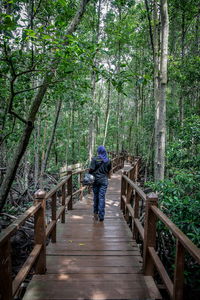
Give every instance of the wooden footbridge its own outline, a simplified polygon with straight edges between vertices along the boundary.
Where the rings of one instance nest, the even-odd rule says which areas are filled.
[[[200,251],[157,207],[158,200],[156,194],[145,195],[137,184],[137,179],[140,162],[139,158],[128,157],[128,163],[124,164],[124,157],[115,156],[112,161],[112,173],[106,197],[106,216],[104,222],[98,222],[93,219],[91,194],[83,195],[84,189],[81,185],[81,179],[85,170],[80,170],[75,172],[69,171],[66,177],[52,190],[48,194],[40,190],[35,194],[35,204],[28,210],[20,218],[1,233],[0,238],[0,300],[12,300],[19,291],[24,280],[30,271],[34,269],[35,274],[29,284],[25,294],[22,300],[37,300],[92,299],[96,300],[111,299],[162,299],[153,277],[155,267],[162,279],[171,299],[183,300],[184,251],[186,250],[200,263]],[[34,215],[35,222],[35,246],[16,277],[12,279],[10,244],[10,237],[29,217]],[[170,279],[156,252],[156,219],[161,220],[173,233],[177,241],[174,280]],[[46,225],[45,209],[46,203],[51,200],[51,221]],[[72,191],[72,176],[78,176],[80,184],[78,191]],[[141,255],[135,239],[139,235],[143,245],[143,258]],[[145,205],[145,223],[144,228],[140,220],[140,211]],[[73,198],[78,196],[80,200],[74,203]]]

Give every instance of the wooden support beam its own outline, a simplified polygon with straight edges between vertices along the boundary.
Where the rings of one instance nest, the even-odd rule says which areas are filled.
[[[38,244],[42,246],[40,253],[37,260],[35,270],[36,274],[44,274],[46,271],[46,231],[45,216],[46,202],[45,200],[46,192],[42,190],[38,190],[35,194],[35,203],[41,203],[41,207],[40,208],[35,215],[34,222],[34,226],[35,226],[34,230],[35,238],[35,242],[36,246]]]
[[[56,210],[57,195],[56,191],[52,196],[51,206],[52,214],[52,221],[57,221]],[[55,225],[53,228],[51,235],[51,239],[52,243],[56,243],[56,222]]]
[[[176,243],[176,257],[175,262],[174,281],[174,285],[173,296],[173,300],[182,300],[183,298],[184,277],[184,260],[185,250],[183,246],[179,240],[177,238]]]
[[[66,207],[64,206],[66,206],[66,185],[65,183],[62,187],[62,206]],[[65,208],[63,212],[62,214],[61,221],[61,223],[65,223]]]
[[[72,200],[72,195],[73,191],[72,184],[72,170],[68,170],[67,175],[68,173],[69,178],[67,182],[67,194],[70,198],[69,202],[68,203],[68,210],[72,210],[73,209]]]
[[[144,257],[143,261],[144,273],[146,275],[154,276],[154,266],[152,258],[149,254],[148,247],[152,247],[155,248],[156,244],[156,224],[157,218],[153,212],[151,210],[151,205],[153,205],[157,206],[158,204],[158,198],[156,194],[152,193],[148,195],[146,200],[145,215],[144,235]]]

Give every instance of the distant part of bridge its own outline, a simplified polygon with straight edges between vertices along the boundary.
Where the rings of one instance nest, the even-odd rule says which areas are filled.
[[[20,291],[21,285],[29,272],[34,268],[35,272],[22,300],[36,300],[93,299],[97,300],[110,299],[126,299],[139,300],[162,299],[153,277],[156,268],[172,300],[183,300],[184,266],[184,253],[186,249],[198,263],[200,260],[200,251],[158,208],[158,199],[156,194],[145,195],[138,185],[138,178],[141,159],[137,157],[112,155],[112,174],[106,196],[106,215],[103,223],[93,220],[92,195],[84,192],[85,188],[81,184],[83,173],[87,170],[79,169],[75,171],[68,170],[66,175],[59,184],[48,193],[40,190],[36,193],[35,204],[16,221],[0,234],[0,286],[1,300],[11,300]],[[35,246],[16,277],[12,281],[11,270],[10,236],[33,214],[35,219]],[[156,252],[156,225],[157,219],[161,220],[177,239],[174,281],[172,282]],[[46,225],[45,211],[46,203],[51,200],[51,221]],[[143,256],[142,258],[137,244],[138,237],[143,245]],[[79,183],[78,190],[73,191],[72,177]],[[144,226],[140,219],[141,213],[145,208],[145,221]],[[80,201],[73,201],[74,197],[78,197]],[[49,246],[45,245],[50,238]]]

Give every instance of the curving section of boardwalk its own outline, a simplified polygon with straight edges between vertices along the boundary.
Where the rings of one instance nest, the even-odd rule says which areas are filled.
[[[47,273],[44,275],[35,275],[29,285],[23,300],[36,300],[93,299],[97,300],[110,299],[133,299],[137,300],[154,299],[162,299],[151,276],[144,277],[141,270],[142,264],[142,259],[136,244],[119,208],[120,194],[120,172],[113,175],[110,181],[106,199],[106,214],[104,222],[94,222],[92,216],[92,194],[75,205],[73,210],[66,213],[66,224],[58,224],[57,229],[57,243],[49,244],[47,248]]]

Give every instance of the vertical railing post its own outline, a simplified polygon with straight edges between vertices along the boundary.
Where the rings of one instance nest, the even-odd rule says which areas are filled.
[[[41,190],[38,190],[35,194],[35,204],[41,203],[41,207],[39,209],[35,214],[34,221],[34,232],[35,244],[39,244],[42,245],[42,248],[36,263],[35,270],[36,274],[44,274],[46,271],[46,225],[45,218],[46,202],[45,195],[46,195],[45,191]]]
[[[73,206],[72,205],[72,195],[73,191],[72,184],[72,170],[68,170],[67,175],[71,175],[70,176],[67,182],[67,187],[68,195],[70,198],[70,199],[68,203],[68,210],[72,210]]]
[[[140,218],[139,217],[139,203],[140,197],[136,191],[135,190],[134,199],[133,207],[134,209],[134,219],[136,219]],[[138,231],[136,227],[135,225],[134,227],[134,220],[133,221],[132,227],[133,237],[136,239]]]
[[[12,274],[11,255],[11,249],[10,240],[8,239],[2,243],[0,247],[0,299],[5,300],[12,300]]]
[[[126,204],[130,204],[131,197],[132,195],[132,189],[131,185],[127,182],[126,183]],[[126,205],[125,206],[125,211],[124,216],[125,214],[125,219],[128,223],[129,221],[129,211]],[[127,175],[130,180],[131,172],[126,173],[128,172],[124,173]]]
[[[82,179],[82,174],[84,173],[80,172],[79,175],[79,183],[81,191],[80,192],[79,200],[82,200],[83,198],[83,192],[82,188],[83,190]]]
[[[184,277],[184,258],[185,250],[183,246],[177,238],[176,243],[176,256],[175,263],[174,280],[173,299],[174,300],[182,300],[183,298]]]
[[[125,196],[126,192],[126,183],[124,178],[123,177],[123,176],[121,178],[121,198],[120,207],[124,214],[124,202],[122,196]],[[125,175],[125,172],[124,172],[121,174],[124,175]]]
[[[149,247],[154,247],[155,249],[156,243],[156,223],[157,219],[155,215],[151,209],[152,204],[153,205],[157,206],[158,204],[158,198],[156,194],[152,193],[147,196],[146,200],[145,209],[145,214],[144,235],[144,257],[143,261],[144,267],[144,274],[147,275],[153,276],[154,274],[154,266],[153,261],[149,253],[148,248]]]
[[[55,224],[51,234],[51,239],[52,243],[56,243],[56,226],[57,228],[56,221],[56,207],[57,197],[57,193],[55,192],[52,196],[51,202],[52,216],[52,221],[55,221]]]
[[[66,183],[64,183],[62,187],[62,206],[65,206],[66,204]],[[64,210],[61,217],[61,223],[65,223],[65,210]]]

